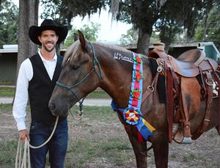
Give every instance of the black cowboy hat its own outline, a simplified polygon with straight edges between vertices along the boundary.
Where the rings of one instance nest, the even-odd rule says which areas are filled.
[[[49,19],[45,19],[41,24],[41,26],[31,26],[29,30],[29,36],[32,42],[34,42],[36,44],[41,45],[41,43],[38,39],[38,36],[40,36],[42,31],[47,30],[54,30],[58,36],[59,37],[57,42],[58,44],[60,43],[66,38],[68,31],[67,27],[64,27],[60,26],[53,21],[54,20]]]

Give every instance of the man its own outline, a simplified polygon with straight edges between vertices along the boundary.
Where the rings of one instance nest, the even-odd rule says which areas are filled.
[[[48,107],[48,103],[53,90],[61,70],[62,57],[56,54],[56,45],[62,42],[66,38],[67,30],[65,27],[58,26],[53,20],[45,19],[40,26],[31,26],[29,30],[29,36],[32,42],[40,46],[38,53],[27,59],[21,64],[18,75],[16,88],[16,92],[13,107],[13,115],[16,121],[19,134],[19,138],[23,141],[27,138],[32,146],[38,146],[44,143],[50,135],[54,127],[56,117],[52,115]],[[49,150],[49,161],[52,168],[63,168],[67,146],[68,133],[67,118],[61,118],[60,116],[54,135],[48,143],[39,149],[30,149],[31,165],[32,168],[45,168],[46,156]],[[30,131],[28,132],[25,122],[26,110],[28,100],[29,98],[31,113],[31,122]]]

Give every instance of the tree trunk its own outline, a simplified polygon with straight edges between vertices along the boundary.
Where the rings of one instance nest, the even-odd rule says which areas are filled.
[[[18,42],[18,46],[17,65],[17,72],[18,72],[20,65],[24,60],[32,55],[36,52],[36,45],[30,41],[28,34],[29,28],[32,25],[37,25],[38,21],[38,10],[39,0],[19,0],[19,15]]]
[[[139,32],[137,46],[137,53],[140,53],[146,55],[148,54],[150,42],[150,37],[151,35],[149,33],[145,32],[141,29],[139,29]]]
[[[38,25],[38,14],[39,0],[29,0],[28,3],[29,1],[29,27],[33,25]],[[29,40],[29,56],[31,56],[36,53],[37,49],[37,45],[35,44]],[[30,11],[33,11],[33,13],[31,12]]]

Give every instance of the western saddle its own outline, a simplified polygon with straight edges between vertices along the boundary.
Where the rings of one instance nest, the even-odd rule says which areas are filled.
[[[182,143],[187,144],[192,142],[192,140],[197,138],[207,129],[210,119],[210,108],[213,96],[215,89],[216,96],[220,96],[220,92],[219,88],[220,84],[219,76],[216,72],[218,66],[217,62],[211,59],[206,57],[204,52],[198,49],[195,49],[195,53],[192,58],[187,58],[188,54],[182,54],[180,59],[176,59],[173,57],[163,52],[155,50],[150,51],[148,56],[156,59],[158,66],[165,72],[166,94],[166,106],[168,125],[168,131],[169,143],[173,140],[178,143]],[[182,91],[184,78],[197,78],[199,81],[201,88],[202,88],[201,93],[202,100],[206,100],[205,116],[200,130],[192,137],[190,128],[189,113],[186,100]],[[182,126],[182,131],[179,131],[179,122]]]

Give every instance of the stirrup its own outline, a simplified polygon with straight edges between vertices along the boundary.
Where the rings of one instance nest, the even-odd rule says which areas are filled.
[[[190,137],[184,137],[182,141],[182,144],[191,144],[192,142],[192,138]]]

